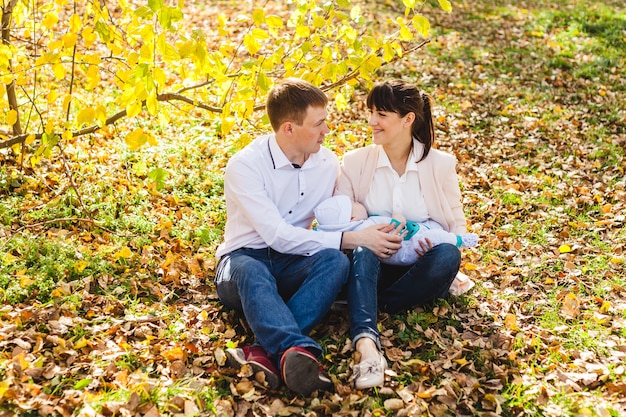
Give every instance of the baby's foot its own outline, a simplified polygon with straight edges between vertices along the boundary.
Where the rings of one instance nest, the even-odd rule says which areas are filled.
[[[473,233],[466,233],[468,234],[464,234],[460,235],[462,243],[461,242],[460,248],[467,248],[476,246],[478,243],[478,235]]]

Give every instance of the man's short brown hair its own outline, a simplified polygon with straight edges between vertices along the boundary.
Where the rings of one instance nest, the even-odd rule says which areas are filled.
[[[299,125],[303,123],[308,107],[326,107],[328,102],[328,98],[324,92],[319,88],[308,82],[297,78],[287,78],[280,83],[273,87],[268,96],[266,104],[266,110],[273,129],[276,132],[284,122],[291,121]]]

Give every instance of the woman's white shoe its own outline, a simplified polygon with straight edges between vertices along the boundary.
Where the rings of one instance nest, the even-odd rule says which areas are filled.
[[[387,367],[387,362],[383,355],[379,353],[376,357],[368,358],[355,365],[353,370],[355,378],[355,388],[359,390],[365,389],[377,386],[382,386],[384,383],[384,374]]]

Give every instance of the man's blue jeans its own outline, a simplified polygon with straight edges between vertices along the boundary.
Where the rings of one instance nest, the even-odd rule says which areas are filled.
[[[311,256],[304,256],[279,253],[270,248],[258,249],[241,248],[223,256],[218,264],[215,280],[218,295],[222,303],[227,307],[242,310],[255,336],[257,341],[272,357],[276,363],[284,351],[291,347],[302,346],[321,354],[321,346],[308,336],[315,326],[325,317],[341,289],[347,282],[349,271],[349,260],[341,251],[333,249],[325,249]]]
[[[351,269],[347,292],[351,331],[354,343],[362,337],[369,337],[379,344],[379,333],[377,329],[377,316],[378,310],[392,314],[447,296],[450,287],[460,267],[461,253],[456,246],[449,244],[440,244],[431,249],[412,266],[398,266],[382,264],[377,256],[370,250],[364,247],[355,248],[351,256]]]

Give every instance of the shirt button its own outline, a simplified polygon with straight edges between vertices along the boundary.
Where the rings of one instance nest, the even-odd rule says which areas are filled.
[[[302,192],[301,195],[302,196],[305,194]]]
[[[292,214],[292,211],[289,211],[289,214]]]

